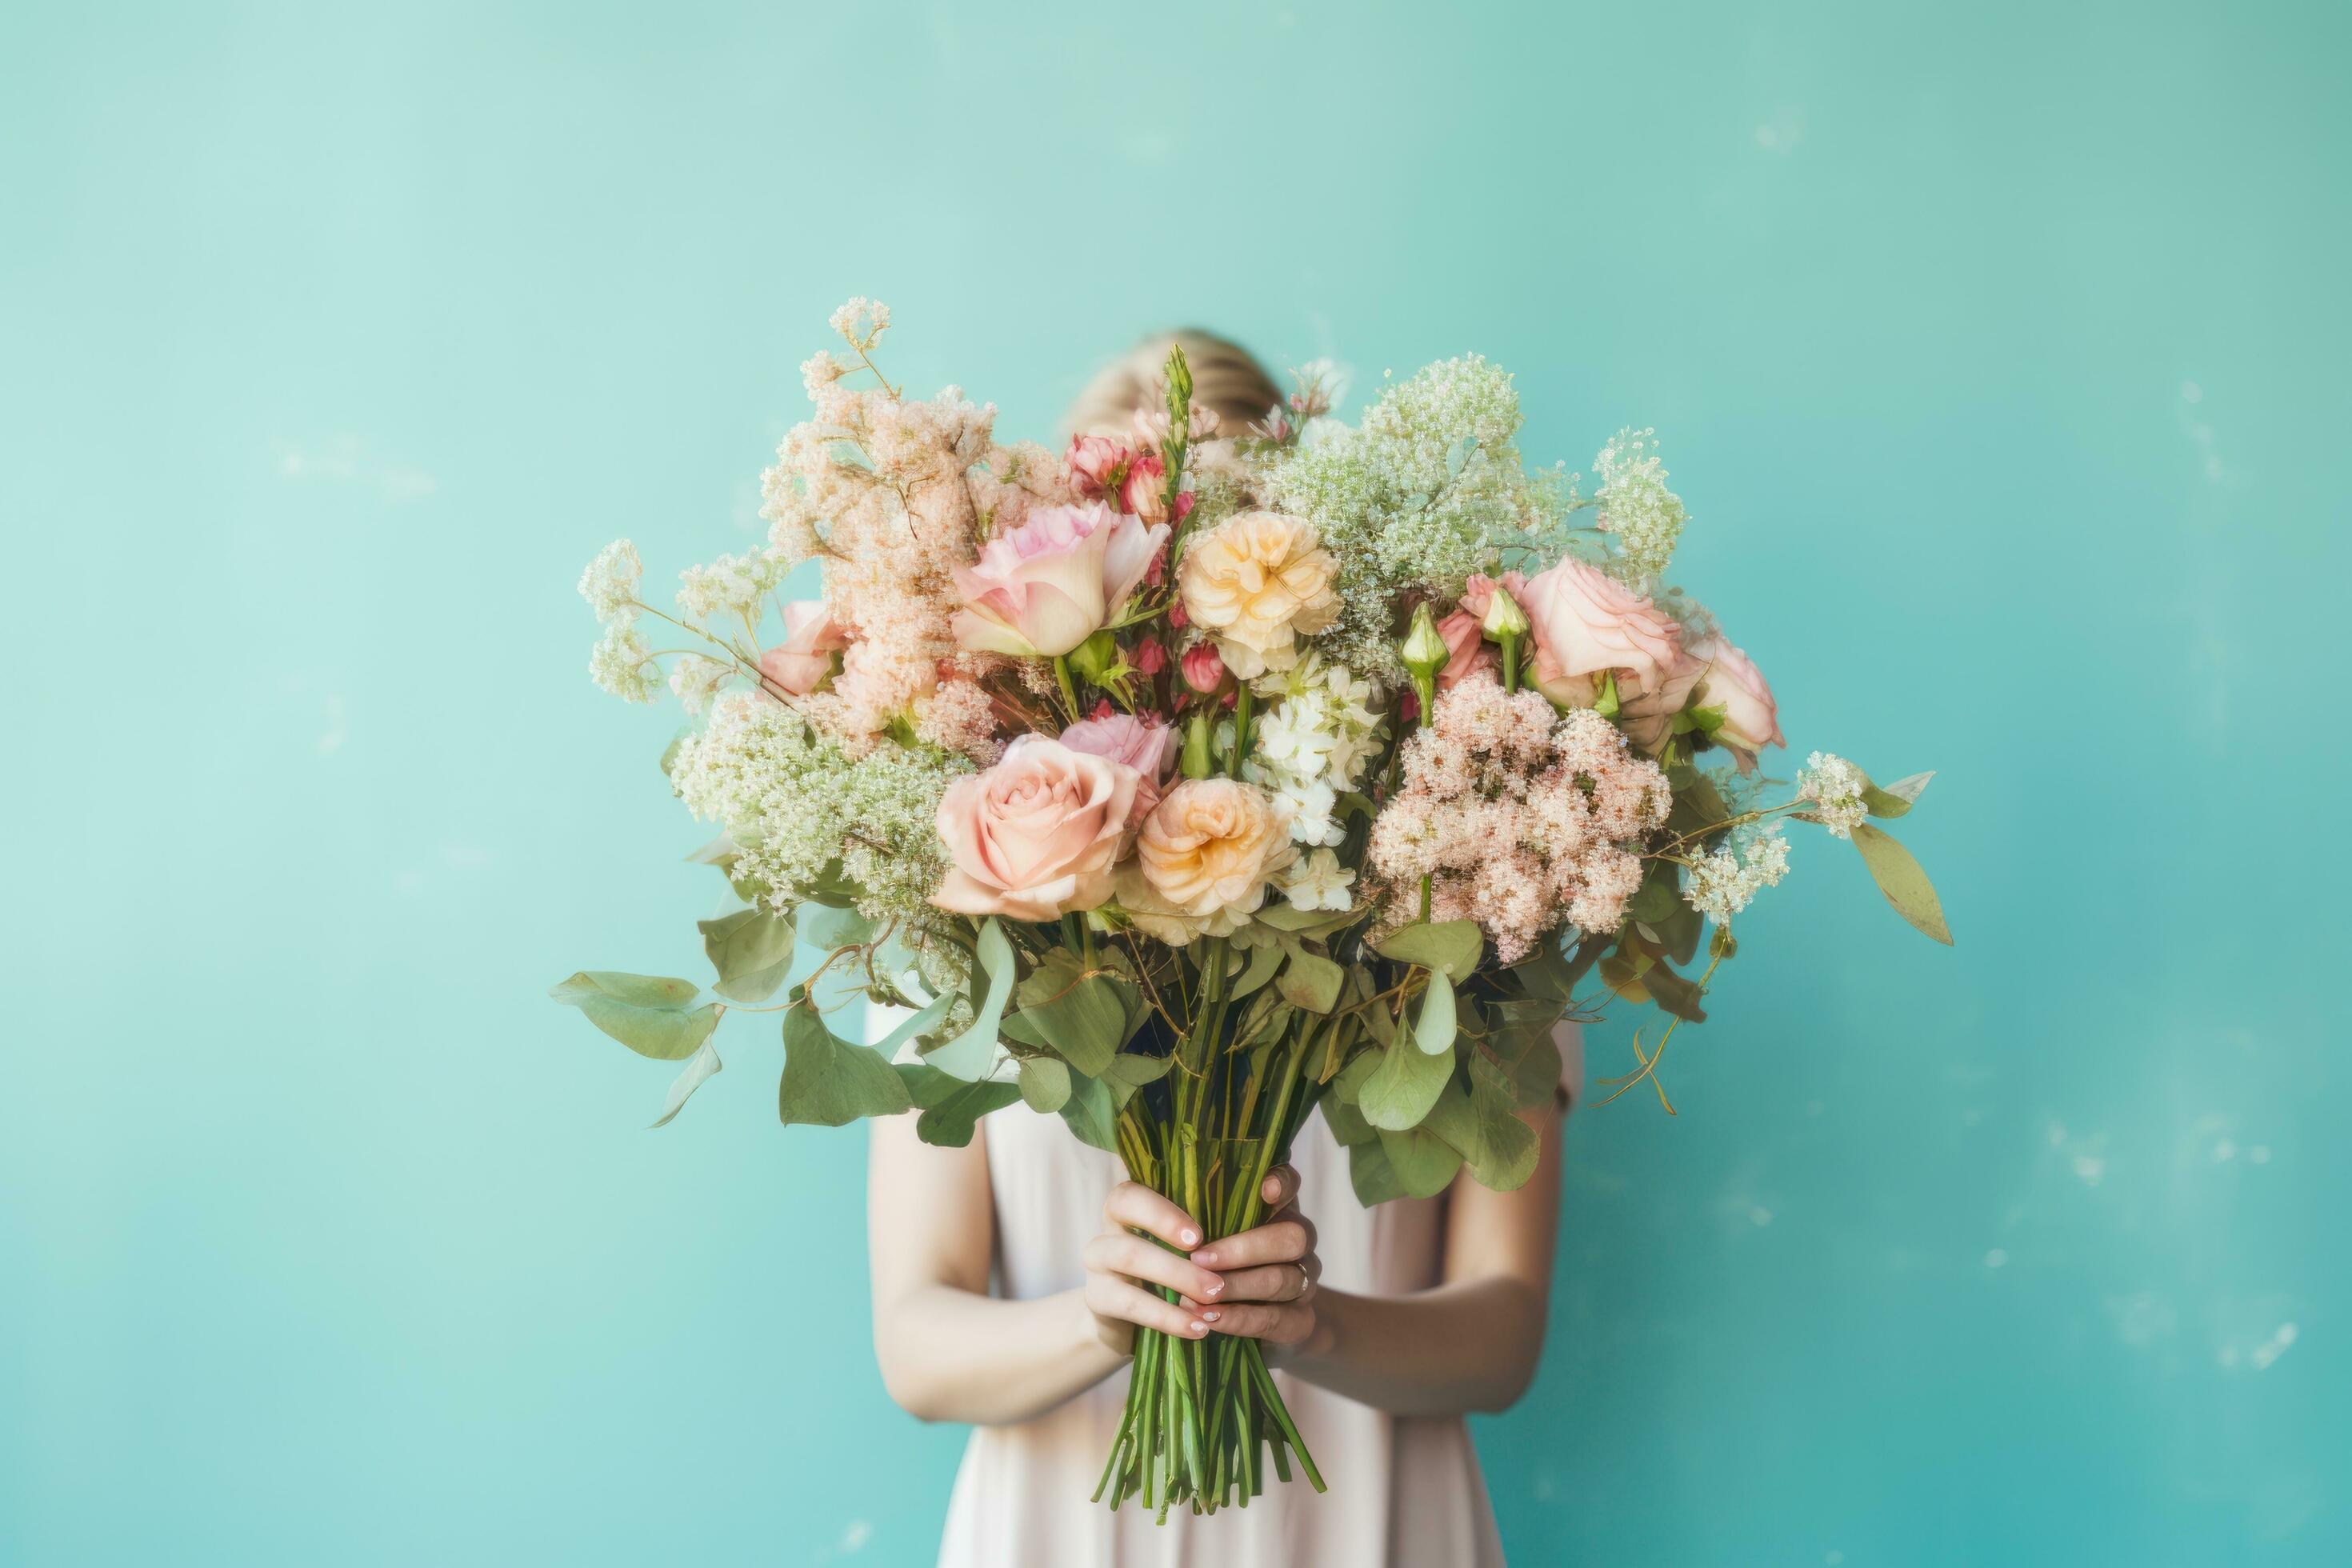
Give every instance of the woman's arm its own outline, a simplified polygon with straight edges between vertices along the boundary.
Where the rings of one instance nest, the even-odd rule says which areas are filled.
[[[914,1115],[876,1119],[869,1133],[869,1246],[876,1350],[887,1389],[899,1405],[923,1420],[1007,1425],[1031,1419],[1096,1384],[1129,1359],[1136,1322],[1198,1340],[1215,1313],[1181,1309],[1133,1283],[1141,1278],[1213,1300],[1225,1288],[1217,1275],[1132,1233],[1143,1228],[1180,1247],[1198,1244],[1199,1233],[1177,1205],[1129,1182],[1114,1188],[1105,1205],[1105,1232],[1087,1246],[1086,1287],[1025,1301],[989,1296],[994,1220],[982,1124],[963,1150],[926,1145],[916,1135]]]
[[[1313,1232],[1301,1222],[1271,1225],[1194,1253],[1194,1259],[1223,1272],[1230,1286],[1220,1331],[1265,1339],[1270,1360],[1297,1377],[1395,1415],[1432,1415],[1507,1408],[1523,1394],[1536,1369],[1543,1343],[1559,1205],[1560,1113],[1543,1106],[1521,1114],[1539,1136],[1538,1164],[1527,1183],[1512,1193],[1491,1192],[1463,1173],[1449,1191],[1442,1284],[1402,1297],[1367,1296],[1314,1287]]]

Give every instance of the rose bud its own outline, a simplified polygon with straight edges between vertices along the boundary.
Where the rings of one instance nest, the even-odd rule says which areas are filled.
[[[1157,639],[1148,638],[1139,642],[1133,653],[1133,667],[1147,679],[1158,676],[1167,667],[1168,658],[1164,647]]]
[[[1205,695],[1214,693],[1226,683],[1227,674],[1225,664],[1213,643],[1202,641],[1185,650],[1180,658],[1180,668],[1185,683],[1193,691]]]
[[[1146,452],[1137,456],[1128,464],[1120,493],[1120,509],[1155,525],[1167,520],[1169,510],[1166,491],[1167,476],[1164,461],[1157,453]]]

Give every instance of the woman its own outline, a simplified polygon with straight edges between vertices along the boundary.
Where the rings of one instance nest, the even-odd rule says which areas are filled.
[[[1517,1192],[1493,1193],[1464,1176],[1441,1196],[1362,1208],[1350,1188],[1347,1157],[1318,1116],[1301,1131],[1292,1163],[1268,1175],[1269,1224],[1203,1247],[1196,1215],[1123,1178],[1118,1162],[1018,1104],[984,1120],[967,1149],[922,1144],[908,1116],[872,1124],[868,1206],[876,1344],[887,1388],[911,1415],[976,1426],[956,1482],[940,1557],[943,1568],[1060,1568],[1063,1564],[1487,1566],[1504,1562],[1464,1414],[1508,1407],[1528,1385],[1542,1347],[1558,1209],[1559,1127],[1581,1076],[1580,1044],[1571,1027],[1559,1038],[1567,1071],[1554,1105],[1526,1114],[1541,1140],[1536,1174]],[[1195,1338],[1213,1331],[1258,1338],[1330,1492],[1276,1481],[1246,1508],[1158,1523],[1134,1505],[1115,1512],[1089,1500],[1118,1426],[1136,1325]],[[1237,432],[1278,405],[1282,395],[1245,351],[1202,333],[1151,339],[1100,374],[1071,412],[1075,430],[1121,430],[1155,395],[1170,342],[1183,343],[1201,403]],[[1173,1287],[1183,1300],[1172,1304],[1141,1285]]]

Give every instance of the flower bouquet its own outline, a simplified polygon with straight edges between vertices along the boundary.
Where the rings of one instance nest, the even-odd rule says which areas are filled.
[[[1776,792],[1758,759],[1783,742],[1769,685],[1702,605],[1663,580],[1685,518],[1648,431],[1624,431],[1600,451],[1596,479],[1522,465],[1511,378],[1475,355],[1435,364],[1387,387],[1352,428],[1337,422],[1328,376],[1310,366],[1286,404],[1241,429],[1196,406],[1181,350],[1168,356],[1163,399],[1123,431],[1082,433],[1063,451],[996,439],[993,406],[904,396],[876,363],[888,311],[858,299],[832,319],[848,353],[820,352],[803,367],[816,416],[788,434],[763,481],[769,544],[688,571],[669,609],[647,602],[634,546],[609,545],[580,583],[604,628],[590,663],[597,684],[633,702],[669,690],[698,721],[663,759],[675,794],[720,835],[697,856],[723,872],[740,906],[700,924],[715,982],[583,971],[552,993],[639,1054],[683,1062],[662,1121],[719,1067],[714,1031],[728,1012],[781,1016],[782,1121],[827,1125],[915,1110],[923,1140],[966,1144],[979,1118],[1019,1099],[1101,1148],[1221,1237],[1259,1224],[1263,1179],[1317,1108],[1347,1149],[1361,1201],[1438,1194],[1462,1172],[1499,1189],[1528,1180],[1538,1142],[1523,1111],[1551,1100],[1561,1073],[1554,1027],[1612,997],[1655,1005],[1664,1020],[1609,1098],[1646,1084],[1671,1112],[1658,1069],[1677,1024],[1696,1020],[1738,911],[1787,871],[1789,820],[1851,840],[1896,911],[1932,938],[1950,941],[1925,874],[1874,819],[1908,812],[1927,775],[1878,786],[1848,761],[1821,753]],[[1253,1339],[1143,1331],[1098,1498],[1204,1512],[1258,1495],[1272,1472],[1324,1485]],[[864,998],[907,1013],[877,1045],[837,1032],[825,1012]],[[821,563],[821,597],[779,603],[787,572]],[[823,958],[792,984],[796,947]]]

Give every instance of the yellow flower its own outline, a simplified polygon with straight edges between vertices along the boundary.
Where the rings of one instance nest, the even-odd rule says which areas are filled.
[[[1297,637],[1322,631],[1335,622],[1341,605],[1334,586],[1339,563],[1321,547],[1316,528],[1306,521],[1267,510],[1238,514],[1188,540],[1179,572],[1179,592],[1190,620],[1215,637],[1230,666],[1244,679],[1286,665]]]
[[[1176,913],[1197,920],[1225,913],[1252,913],[1262,904],[1268,877],[1289,863],[1295,854],[1284,820],[1267,794],[1254,785],[1220,777],[1180,782],[1143,822],[1135,852],[1143,880]]]

